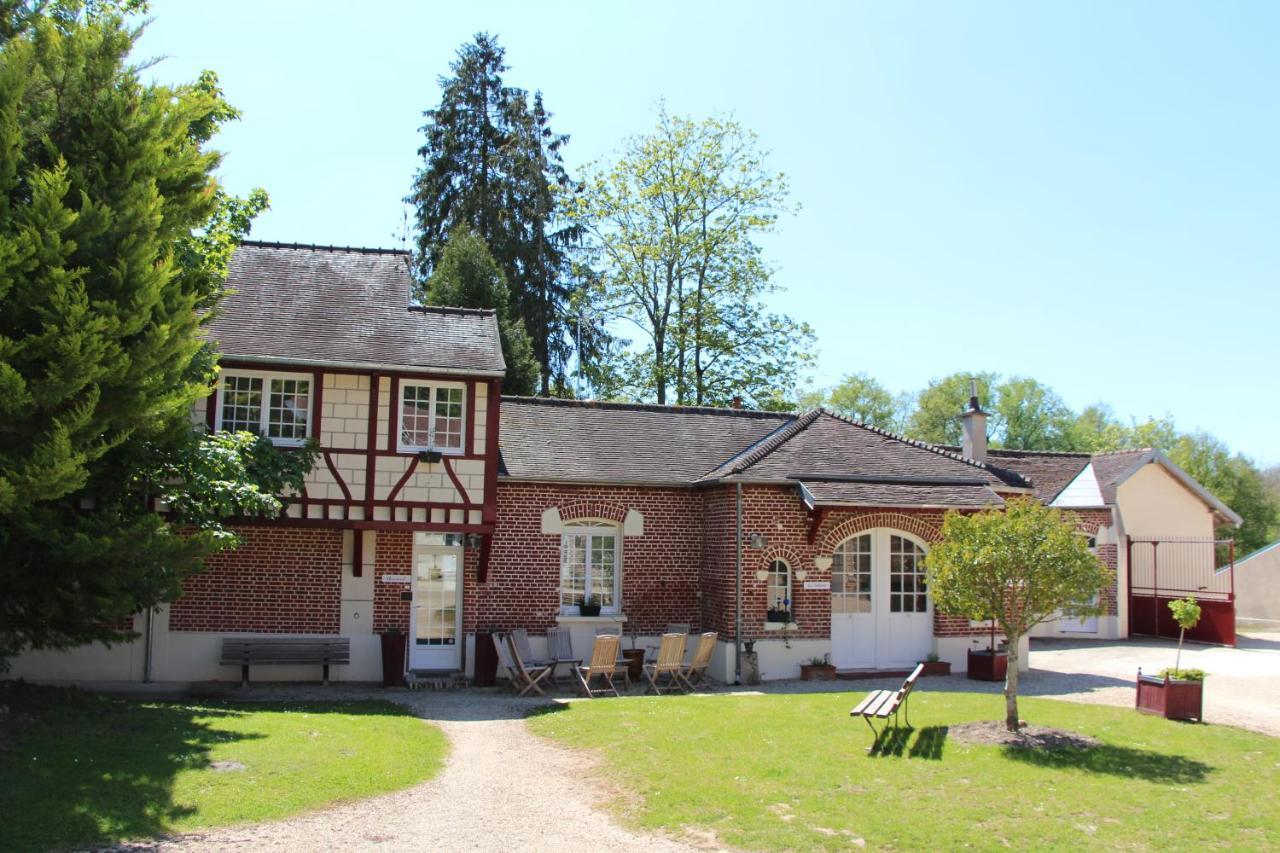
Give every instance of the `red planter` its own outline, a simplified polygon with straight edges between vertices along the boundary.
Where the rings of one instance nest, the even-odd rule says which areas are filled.
[[[836,669],[834,665],[828,664],[801,664],[801,679],[806,681],[815,680],[832,680],[836,678]]]
[[[1008,652],[993,652],[989,650],[974,650],[970,649],[967,656],[967,675],[969,679],[988,681],[1002,681],[1006,678],[1008,662]]]
[[[1189,720],[1202,721],[1203,681],[1173,680],[1138,673],[1136,685],[1136,709],[1142,712],[1161,715],[1168,719]]]
[[[947,676],[951,674],[951,663],[947,661],[924,661],[920,663],[923,667],[921,676]]]

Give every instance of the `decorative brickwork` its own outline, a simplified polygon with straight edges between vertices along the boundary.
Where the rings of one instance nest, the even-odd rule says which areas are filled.
[[[342,538],[340,530],[275,526],[245,526],[235,529],[243,542],[239,548],[210,557],[206,570],[185,580],[183,595],[171,605],[169,624],[172,631],[332,634],[339,633]]]
[[[579,501],[558,508],[562,521],[571,521],[581,519],[602,519],[611,521],[621,524],[625,519],[628,508],[620,504],[597,500]]]
[[[843,541],[866,530],[883,527],[901,530],[928,542],[934,542],[940,539],[943,513],[936,511],[909,511],[866,511],[833,524],[829,521],[823,524],[819,552],[829,554]]]

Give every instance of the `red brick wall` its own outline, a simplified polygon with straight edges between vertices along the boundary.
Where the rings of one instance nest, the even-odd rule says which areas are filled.
[[[412,585],[404,583],[386,583],[383,578],[388,575],[412,577],[413,571],[412,560],[413,532],[405,530],[384,530],[376,532],[374,579],[374,606],[373,629],[376,634],[392,628],[408,633],[410,629],[410,617],[411,601],[403,599],[403,594],[412,592]],[[477,551],[469,548],[464,550],[464,584],[474,584],[476,575]]]
[[[246,526],[235,529],[242,541],[240,548],[215,555],[206,561],[207,570],[185,580],[183,595],[170,606],[170,630],[179,631],[333,634],[339,633],[342,550],[341,530],[276,526]]]
[[[1113,576],[1111,582],[1099,592],[1099,601],[1105,608],[1104,613],[1115,616],[1118,612],[1117,596],[1118,580],[1115,576],[1118,570],[1118,546],[1113,544],[1099,546],[1096,551],[1100,559],[1110,570]],[[1070,510],[1067,514],[1076,517],[1078,529],[1094,536],[1100,527],[1113,525],[1114,520],[1110,509],[1098,509],[1096,510]]]
[[[467,573],[463,622],[467,631],[523,627],[538,633],[553,625],[559,610],[560,536],[541,534],[541,515],[549,506],[559,508],[563,522],[583,518],[602,518],[620,522],[631,508],[644,515],[644,536],[621,537],[622,563],[622,610],[628,618],[625,631],[649,634],[660,632],[668,622],[688,622],[695,631],[701,627],[701,608],[698,592],[703,553],[703,498],[700,492],[676,488],[603,487],[500,483],[497,490],[498,514],[486,584],[477,584],[474,569]]]

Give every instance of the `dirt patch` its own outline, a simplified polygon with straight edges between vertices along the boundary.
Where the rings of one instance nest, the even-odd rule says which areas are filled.
[[[1004,746],[1044,750],[1055,750],[1069,748],[1086,749],[1100,745],[1099,741],[1089,736],[1065,730],[1032,725],[1022,722],[1018,732],[1009,732],[1003,722],[993,721],[982,721],[951,726],[948,733],[949,738],[957,742]]]

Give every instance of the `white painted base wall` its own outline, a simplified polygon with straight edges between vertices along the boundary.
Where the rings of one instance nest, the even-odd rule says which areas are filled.
[[[934,637],[934,653],[938,655],[939,660],[951,663],[953,674],[967,672],[967,656],[970,649],[987,649],[990,644],[989,634],[979,637]],[[1019,672],[1026,672],[1029,668],[1029,637],[1023,636],[1019,642]],[[997,634],[997,644],[1005,640],[1003,635]]]
[[[1031,633],[1031,637],[1056,638],[1114,640],[1120,638],[1119,617],[1115,615],[1106,615],[1097,617],[1097,632],[1085,632],[1064,630],[1062,626],[1069,623],[1065,620],[1057,620],[1044,623],[1035,627]]]

